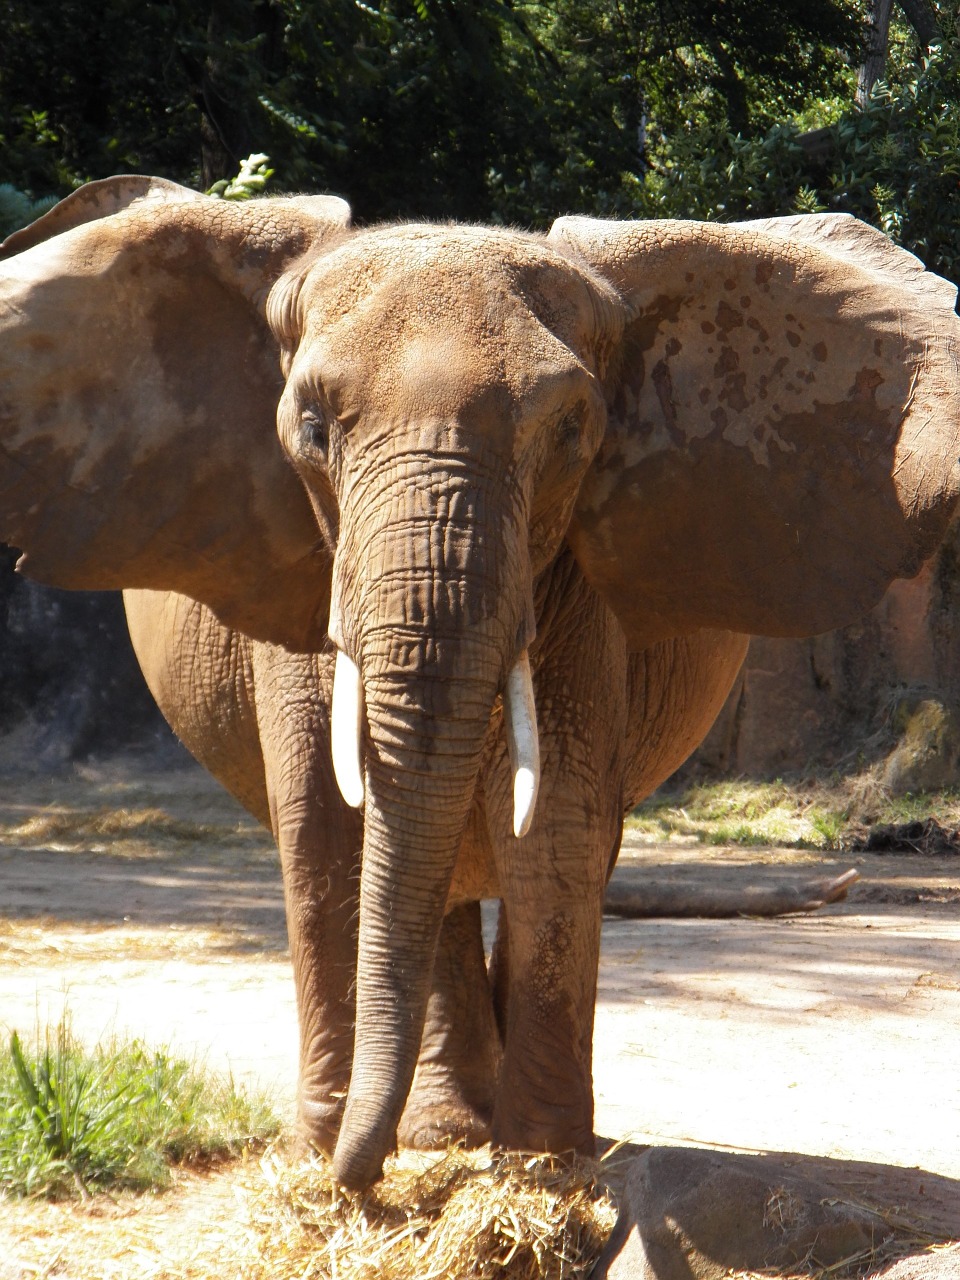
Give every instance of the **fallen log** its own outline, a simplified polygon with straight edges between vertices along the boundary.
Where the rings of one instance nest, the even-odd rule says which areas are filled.
[[[687,885],[674,878],[645,878],[642,883],[633,883],[614,877],[607,886],[604,914],[626,918],[730,918],[740,916],[773,917],[788,914],[810,912],[845,898],[849,887],[860,878],[858,870],[851,869],[836,877],[820,877],[798,884],[734,884],[729,887]]]

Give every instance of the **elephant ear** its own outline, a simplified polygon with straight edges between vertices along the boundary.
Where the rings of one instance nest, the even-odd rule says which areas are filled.
[[[350,209],[339,199],[321,196],[225,203],[151,177],[120,177],[85,186],[0,247],[0,536],[21,549],[24,572],[48,584],[71,588],[147,587],[181,592],[209,605],[224,622],[261,638],[311,650],[325,634],[331,566],[307,498],[276,436],[276,407],[283,389],[278,348],[264,316],[271,284],[298,258],[345,234]]]
[[[550,232],[551,243],[584,262],[620,292],[628,318],[608,375],[609,429],[581,490],[568,537],[585,575],[619,616],[632,646],[639,648],[665,636],[706,626],[776,636],[814,634],[851,622],[878,601],[892,579],[914,574],[942,537],[955,506],[960,480],[960,387],[955,289],[874,230],[847,216],[811,216],[732,225],[668,221],[620,223],[563,217]]]
[[[203,194],[165,179],[140,175],[127,175],[88,182],[76,190],[31,224],[12,233],[0,245],[0,259],[13,256],[66,231],[146,201],[188,202],[204,200]]]

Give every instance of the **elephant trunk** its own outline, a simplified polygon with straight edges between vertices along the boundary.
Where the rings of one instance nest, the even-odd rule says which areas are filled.
[[[384,500],[381,488],[374,521],[365,521],[358,497],[343,510],[331,631],[346,659],[341,661],[336,698],[347,738],[365,718],[361,776],[356,745],[348,750],[345,771],[362,777],[365,806],[357,981],[357,1027],[353,1071],[334,1163],[337,1178],[347,1187],[363,1187],[375,1181],[392,1146],[418,1058],[437,943],[454,867],[470,812],[493,705],[530,638],[531,592],[524,523],[516,500],[499,504],[490,530],[476,527],[476,479],[463,473],[447,476],[440,498],[424,492],[421,469],[419,486],[408,479]],[[535,720],[514,734],[519,777],[535,776]],[[348,582],[346,572],[355,559],[363,568]],[[532,798],[528,795],[519,822],[525,827]],[[363,557],[350,556],[351,543],[363,546]]]
[[[503,689],[504,714],[509,756],[514,780],[514,834],[518,837],[525,835],[532,823],[540,781],[539,743],[529,653],[524,648],[511,668]],[[346,654],[338,650],[336,660],[331,725],[332,755],[335,774],[342,797],[350,807],[359,808],[364,798],[362,730],[364,709],[362,681],[358,667]]]

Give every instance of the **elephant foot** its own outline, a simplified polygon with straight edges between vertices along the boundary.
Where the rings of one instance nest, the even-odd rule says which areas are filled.
[[[596,1153],[596,1139],[591,1126],[566,1123],[559,1117],[552,1122],[548,1119],[538,1122],[528,1115],[507,1117],[501,1114],[493,1120],[491,1140],[497,1150],[514,1150],[554,1154],[561,1157],[575,1154],[593,1157]]]
[[[344,1103],[343,1098],[335,1101],[314,1102],[300,1098],[298,1107],[294,1138],[296,1148],[304,1154],[319,1152],[326,1155],[332,1155],[335,1148],[341,1125]]]
[[[491,1139],[491,1109],[468,1099],[454,1082],[447,1080],[431,1088],[415,1087],[408,1099],[398,1130],[398,1144],[405,1147],[428,1150],[436,1150],[455,1143],[470,1149],[482,1146]]]
[[[400,1146],[424,1150],[436,1150],[452,1145],[460,1145],[469,1149],[481,1147],[491,1139],[490,1121],[471,1109],[464,1108],[439,1107],[416,1111],[412,1114],[405,1112],[398,1131],[398,1142]]]

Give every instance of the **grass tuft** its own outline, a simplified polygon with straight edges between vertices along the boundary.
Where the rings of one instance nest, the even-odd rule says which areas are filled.
[[[16,1032],[11,1035],[6,1052],[0,1054],[0,1188],[14,1195],[59,1197],[113,1188],[160,1189],[170,1182],[170,1166],[205,1164],[240,1154],[248,1147],[261,1145],[277,1133],[279,1122],[263,1095],[247,1097],[229,1080],[209,1074],[163,1049],[149,1049],[140,1042],[112,1042],[86,1050],[72,1034],[66,1021],[36,1037],[36,1044],[27,1050]]]
[[[742,780],[692,786],[681,792],[659,791],[635,809],[625,825],[653,840],[685,839],[716,846],[776,846],[841,852],[862,835],[863,828],[877,823],[900,824],[936,817],[944,826],[960,827],[960,792],[953,790],[892,796],[873,772],[849,777],[817,777],[760,783]]]

